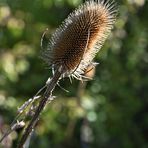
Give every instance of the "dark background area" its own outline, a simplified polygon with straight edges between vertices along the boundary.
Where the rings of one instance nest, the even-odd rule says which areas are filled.
[[[96,57],[95,61],[100,63],[96,68],[96,72],[93,80],[82,84],[74,79],[72,85],[67,78],[59,82],[64,88],[69,90],[69,94],[57,87],[53,94],[58,97],[50,104],[45,109],[37,126],[31,141],[31,148],[109,148],[148,148],[148,57],[148,0],[116,0],[119,6],[119,14],[114,29],[101,50]],[[34,95],[45,83],[47,78],[51,76],[51,71],[45,63],[39,58],[41,50],[40,45],[40,40],[43,33],[48,27],[49,31],[49,37],[67,16],[71,12],[83,1],[77,0],[0,0],[0,136],[9,126],[16,115],[17,108],[25,101]],[[3,143],[1,147],[8,148],[15,148],[21,131],[11,133]]]

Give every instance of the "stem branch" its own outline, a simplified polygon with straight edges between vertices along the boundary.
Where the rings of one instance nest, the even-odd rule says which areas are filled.
[[[31,133],[35,126],[38,120],[39,116],[41,112],[44,108],[48,100],[48,98],[49,98],[52,96],[52,92],[54,89],[61,75],[61,72],[57,71],[56,72],[53,77],[47,85],[47,88],[36,110],[35,113],[26,129],[25,130],[24,134],[23,134],[21,139],[18,145],[18,148],[23,148],[23,146],[25,143],[30,133]]]

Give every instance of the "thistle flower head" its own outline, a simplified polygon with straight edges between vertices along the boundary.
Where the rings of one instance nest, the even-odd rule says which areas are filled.
[[[71,13],[68,17],[62,24],[55,32],[52,36],[50,42],[49,40],[48,48],[43,51],[43,59],[52,67],[54,71],[57,70],[62,71],[64,77],[65,76],[71,76],[71,75],[77,78],[77,79],[81,79],[83,77],[83,73],[84,73],[88,66],[92,64],[92,61],[96,54],[100,49],[111,30],[115,21],[116,16],[117,12],[116,5],[112,0],[103,1],[105,0],[90,0],[88,1],[87,1],[76,9],[75,11]]]

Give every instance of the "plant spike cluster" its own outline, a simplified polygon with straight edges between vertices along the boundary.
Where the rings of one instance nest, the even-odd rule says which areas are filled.
[[[112,28],[116,18],[117,13],[117,9],[116,4],[114,1],[110,0],[104,1],[106,0],[89,0],[91,1],[87,1],[76,9],[75,11],[71,13],[68,17],[62,24],[55,32],[52,36],[50,41],[49,42],[47,49],[43,50],[42,58],[48,65],[52,67],[54,71],[58,69],[63,71],[63,77],[68,76],[73,76],[78,79],[81,80],[85,71],[89,65],[93,65],[92,61],[96,54],[100,49],[111,31]]]

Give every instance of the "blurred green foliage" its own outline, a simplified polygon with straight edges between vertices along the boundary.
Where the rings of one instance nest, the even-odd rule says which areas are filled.
[[[95,60],[100,63],[97,67],[94,80],[88,82],[86,87],[75,79],[71,85],[68,79],[62,80],[60,84],[70,91],[67,93],[57,87],[54,93],[57,97],[52,103],[48,105],[42,115],[35,132],[31,141],[31,148],[82,148],[144,148],[148,148],[148,58],[148,0],[118,0],[119,10],[119,14],[113,31],[100,53],[97,56]],[[40,40],[43,32],[48,28],[49,30],[49,37],[73,9],[83,2],[79,0],[16,0],[0,0],[0,126],[1,132],[7,128],[15,116],[17,108],[26,100],[33,96],[37,90],[43,86],[49,76],[51,76],[51,71],[40,59]],[[2,144],[8,147],[16,147],[20,130],[11,134],[7,139],[7,143]],[[81,84],[84,88],[80,89]]]

